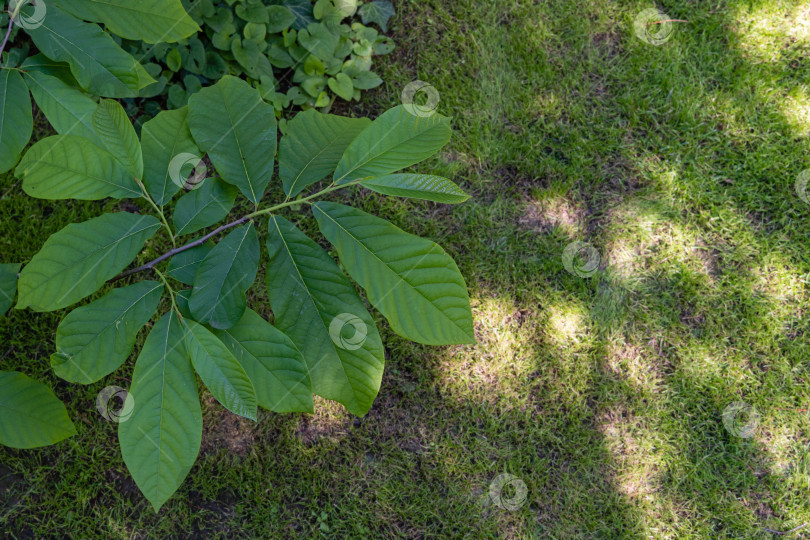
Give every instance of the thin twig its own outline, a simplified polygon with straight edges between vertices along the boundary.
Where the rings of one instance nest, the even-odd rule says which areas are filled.
[[[2,61],[2,54],[5,47],[10,37],[11,32],[12,32],[14,16],[11,12],[7,12],[9,13],[9,23],[7,31],[3,40],[2,44],[0,44],[0,61]]]
[[[773,534],[782,535],[786,535],[797,531],[807,526],[809,524],[807,523],[803,523],[803,524],[790,530],[782,532],[783,531],[778,531],[767,528],[764,528],[765,531]]]

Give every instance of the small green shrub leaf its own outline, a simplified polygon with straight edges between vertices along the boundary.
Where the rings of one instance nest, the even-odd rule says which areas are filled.
[[[217,83],[193,95],[189,100],[189,126],[194,139],[203,151],[207,152],[217,170],[225,181],[236,186],[253,204],[258,204],[273,175],[277,138],[277,123],[273,107],[262,101],[259,92],[240,79],[227,75]]]
[[[190,234],[217,223],[226,217],[233,207],[238,191],[234,186],[227,184],[216,178],[210,178],[205,180],[201,186],[187,193],[178,200],[174,212],[173,219],[178,235]]]
[[[195,370],[211,393],[222,405],[233,413],[255,421],[257,417],[257,398],[253,385],[241,365],[224,344],[213,334],[203,326],[187,318],[184,323],[187,329],[185,336],[186,347],[190,356]]]
[[[16,175],[23,179],[22,189],[32,197],[47,199],[64,199],[97,200],[109,197],[118,198],[136,198],[142,196],[132,174],[109,152],[83,137],[68,134],[48,137],[36,143],[28,150],[15,171]]]
[[[384,364],[384,351],[379,334],[372,318],[352,285],[336,264],[320,247],[284,218],[273,216],[269,219],[268,249],[270,262],[267,273],[267,284],[277,328],[289,336],[302,353],[309,367],[314,392],[322,397],[340,402],[353,414],[361,416],[368,412],[379,390]]]
[[[435,153],[449,141],[451,134],[450,119],[435,113],[425,117],[410,113],[406,107],[401,105],[387,111],[372,122],[348,147],[342,157],[334,174],[335,183],[341,184],[360,178],[386,175],[422,161]]]
[[[0,264],[0,316],[4,315],[12,305],[16,293],[18,277],[21,265],[20,263],[7,263],[5,264]]]
[[[306,28],[311,23],[315,22],[313,15],[313,5],[311,0],[283,0],[283,5],[288,8],[291,13],[295,16],[295,20],[292,25],[295,30],[300,30]]]
[[[180,0],[58,0],[58,6],[81,19],[105,24],[110,32],[129,40],[141,40],[148,43],[175,42],[190,36],[201,30],[186,12]]]
[[[0,174],[10,170],[19,160],[22,151],[28,143],[33,131],[33,119],[31,107],[31,100],[28,89],[22,77],[18,71],[10,69],[2,69],[0,73]]]
[[[35,311],[53,311],[70,305],[98,290],[104,283],[125,268],[138,254],[146,241],[155,233],[159,226],[158,220],[151,216],[120,212],[105,214],[81,223],[68,225],[50,237],[42,248],[22,270],[18,286],[19,299],[16,308],[21,309],[29,307]]]
[[[417,342],[432,345],[471,343],[475,341],[470,304],[465,282],[455,263],[440,246],[428,240],[406,233],[389,222],[348,206],[327,202],[316,202],[312,207],[321,232],[337,250],[345,269],[354,280],[367,291],[369,301],[387,318],[393,330],[402,336]]]
[[[214,247],[214,243],[209,241],[199,246],[181,252],[171,258],[166,274],[187,285],[193,285],[197,270],[201,262]]]
[[[202,433],[202,417],[195,375],[185,347],[184,329],[173,312],[169,312],[162,316],[151,330],[137,359],[127,400],[132,400],[131,415],[119,423],[118,434],[122,457],[138,487],[157,511],[176,490],[188,474],[199,452]]]
[[[75,427],[69,418],[65,407],[47,386],[19,372],[0,371],[0,444],[14,448],[27,449],[50,445],[60,441],[77,433]]]
[[[377,23],[383,31],[387,31],[387,24],[390,18],[395,15],[395,10],[391,2],[387,0],[374,0],[363,5],[359,10],[363,24]]]
[[[135,97],[140,89],[155,82],[135,59],[119,47],[112,38],[97,25],[79,20],[55,6],[48,5],[47,16],[39,27],[26,30],[34,43],[44,55],[52,59],[67,62],[81,87],[95,94],[116,98]]]
[[[51,358],[51,365],[56,375],[70,382],[90,384],[99,380],[119,367],[133,350],[138,332],[149,320],[157,309],[162,294],[163,284],[153,281],[142,281],[135,284],[114,290],[96,301],[75,309],[59,324],[56,334],[56,352]]]
[[[282,180],[285,192],[288,196],[293,197],[310,185],[322,179],[335,169],[348,145],[371,123],[367,118],[357,119],[319,113],[310,109],[296,115],[288,124],[287,130],[279,146],[279,175]]]
[[[291,12],[286,6],[273,5],[267,6],[267,10],[269,21],[267,27],[267,31],[270,33],[279,33],[290,27],[296,20],[296,15]]]
[[[178,161],[192,168],[198,165],[201,158],[201,153],[192,137],[187,125],[188,108],[184,107],[173,111],[163,111],[143,125],[141,136],[142,151],[145,157],[143,182],[150,195],[157,204],[163,206],[180,190],[183,184],[180,178],[172,179],[173,168],[180,169]]]
[[[189,303],[190,310],[196,320],[218,329],[227,329],[237,323],[246,309],[246,290],[255,282],[260,253],[258,238],[253,222],[232,231],[212,249],[198,267],[194,282],[194,286]]]
[[[354,87],[351,79],[344,73],[339,73],[333,78],[329,78],[328,85],[331,90],[340,97],[347,101],[352,99],[354,91]]]
[[[394,196],[427,200],[440,203],[453,204],[462,203],[470,197],[454,183],[448,179],[439,176],[416,174],[393,174],[385,176],[372,178],[360,182],[361,185],[373,191],[384,194]]]
[[[143,177],[143,162],[141,146],[132,124],[123,108],[117,101],[106,99],[101,99],[93,115],[93,125],[105,148],[135,177],[139,179]]]
[[[252,382],[256,392],[259,405],[274,412],[313,412],[313,398],[307,365],[297,347],[284,333],[271,325],[253,310],[247,309],[238,323],[227,330],[215,330],[215,334],[236,357]]]

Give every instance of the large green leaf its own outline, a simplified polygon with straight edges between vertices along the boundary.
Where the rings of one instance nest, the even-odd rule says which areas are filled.
[[[28,449],[53,444],[77,433],[73,424],[70,420],[65,407],[51,391],[48,387],[19,372],[0,371],[0,444],[16,448]]]
[[[131,416],[119,424],[118,433],[122,456],[136,484],[157,511],[181,484],[193,465],[200,448],[202,429],[202,417],[195,375],[185,348],[184,329],[173,312],[168,312],[160,319],[149,334],[135,364],[128,400],[133,400]]]
[[[178,170],[182,163],[194,168],[200,161],[200,152],[189,131],[187,122],[188,106],[176,110],[160,112],[157,116],[143,125],[141,136],[142,151],[145,157],[143,182],[150,195],[157,204],[163,207],[182,188],[182,182],[172,180],[172,161]]]
[[[2,69],[0,73],[0,174],[10,170],[17,162],[23,149],[27,144],[33,131],[33,118],[31,108],[31,101],[27,86],[19,72],[11,69]]]
[[[81,223],[68,225],[50,237],[41,249],[23,269],[18,284],[19,299],[16,308],[21,309],[29,307],[35,311],[53,311],[70,305],[94,292],[128,265],[138,254],[146,241],[153,235],[160,225],[157,219],[151,216],[122,212],[105,214]]]
[[[217,178],[211,178],[205,180],[201,186],[189,192],[179,199],[174,210],[173,219],[178,235],[190,234],[217,223],[226,217],[232,208],[238,192],[236,188],[223,182]]]
[[[464,280],[455,263],[440,246],[428,240],[406,233],[389,222],[351,207],[329,202],[318,202],[313,205],[313,212],[323,235],[334,245],[345,268],[351,277],[367,291],[369,300],[389,321],[393,330],[404,337],[420,343],[435,345],[475,342],[469,298]]]
[[[132,175],[112,154],[96,145],[88,139],[77,135],[56,135],[44,139],[36,143],[28,150],[15,171],[16,175],[23,179],[23,190],[32,197],[48,199],[64,199],[99,200],[107,197],[122,198],[135,198],[143,196]]]
[[[282,332],[271,325],[252,309],[247,309],[237,324],[226,330],[218,330],[214,332],[236,357],[252,382],[256,392],[259,405],[274,412],[313,412],[313,398],[307,364],[295,344]]]
[[[16,293],[18,276],[21,265],[20,263],[8,263],[4,264],[0,264],[0,316],[4,315],[13,304],[13,300]]]
[[[182,283],[189,285],[193,285],[198,267],[214,246],[213,242],[209,241],[201,245],[179,253],[171,258],[167,270],[167,274]]]
[[[370,178],[359,183],[372,191],[384,194],[401,197],[422,199],[441,203],[454,204],[466,201],[470,197],[454,183],[448,179],[437,176],[417,174],[394,174],[386,176]]]
[[[140,89],[155,82],[135,59],[118,46],[113,39],[97,25],[84,22],[63,11],[54,5],[48,5],[47,15],[39,27],[26,30],[34,43],[44,55],[52,59],[68,63],[75,78],[83,88],[96,94],[115,98],[135,97]]]
[[[148,43],[175,42],[191,36],[200,30],[198,26],[184,10],[181,0],[59,0],[58,5],[77,17],[86,20],[105,24],[109,31],[126,39],[144,41]]]
[[[31,69],[24,72],[31,94],[35,101],[57,133],[62,134],[70,134],[84,137],[97,144],[101,143],[92,125],[92,118],[97,106],[96,102],[75,87],[68,84],[58,77],[54,76],[42,71]],[[27,67],[24,62],[23,68]]]
[[[153,281],[143,281],[133,285],[113,290],[102,298],[72,311],[58,326],[56,336],[56,353],[51,356],[51,365],[58,376],[70,382],[89,384],[99,380],[119,367],[133,350],[138,332],[149,320],[157,308],[161,297],[163,284]]]
[[[253,420],[257,420],[257,398],[253,385],[241,365],[224,344],[213,334],[203,326],[187,318],[184,322],[187,329],[185,336],[186,347],[191,358],[193,366],[206,386],[215,398],[227,409],[236,414]]]
[[[288,124],[286,134],[282,137],[279,149],[279,175],[283,182],[285,193],[292,198],[308,186],[322,179],[334,170],[349,144],[371,123],[367,118],[356,119],[319,113],[311,109],[300,113]]]
[[[362,178],[386,175],[422,161],[435,153],[448,142],[451,136],[450,119],[437,113],[426,117],[411,114],[404,106],[400,105],[387,111],[372,122],[348,147],[342,157],[334,174],[334,180],[339,184]]]
[[[99,103],[93,116],[93,125],[105,148],[135,177],[140,179],[143,175],[143,162],[141,146],[132,124],[123,108],[116,100],[102,99]]]
[[[194,283],[194,287],[189,302],[189,307],[195,319],[219,329],[226,329],[237,323],[246,309],[246,291],[254,283],[258,267],[260,250],[255,228],[252,222],[232,231],[209,252],[198,268]]]
[[[269,221],[269,233],[267,243],[270,261],[267,273],[268,290],[277,328],[289,336],[303,354],[309,368],[314,392],[320,396],[340,402],[353,414],[363,415],[368,412],[379,389],[384,365],[384,349],[375,324],[352,285],[330,257],[320,247],[284,218],[272,216]]]
[[[258,91],[250,86],[246,82],[231,76],[225,76],[216,84],[198,92],[189,99],[189,127],[194,139],[202,150],[206,152],[219,173],[225,181],[238,187],[251,202],[258,204],[273,175],[274,163],[277,141],[277,123],[273,107],[262,100]]]

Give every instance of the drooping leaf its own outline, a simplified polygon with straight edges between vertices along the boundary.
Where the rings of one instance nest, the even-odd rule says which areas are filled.
[[[180,0],[58,0],[58,6],[81,19],[104,24],[110,32],[129,40],[139,40],[148,43],[175,42],[190,36],[201,30],[185,11]]]
[[[244,313],[246,306],[246,291],[253,284],[258,270],[259,254],[259,245],[255,228],[252,222],[232,231],[211,250],[199,266],[195,277],[193,290],[189,303],[189,307],[196,320],[218,329],[226,329],[237,323]]]
[[[21,265],[20,263],[8,263],[4,264],[0,264],[0,316],[4,315],[13,304],[13,300],[16,293],[18,276]]]
[[[142,196],[133,176],[112,154],[96,145],[88,139],[77,135],[55,135],[39,141],[28,150],[15,171],[16,175],[23,179],[23,190],[32,197],[47,199],[64,199],[97,200],[109,197],[118,198],[136,198]]]
[[[329,202],[313,203],[313,212],[323,234],[336,249],[346,270],[353,279],[367,291],[369,301],[388,319],[393,330],[404,337],[417,342],[432,345],[471,343],[475,342],[470,304],[465,282],[455,263],[441,247],[431,241],[406,233],[389,222],[348,206]]]
[[[449,204],[463,203],[470,197],[454,183],[448,179],[432,175],[412,174],[393,174],[385,176],[372,178],[360,182],[361,185],[373,191],[387,195],[410,198],[414,198]]]
[[[51,356],[51,364],[56,375],[70,382],[90,384],[99,380],[119,367],[132,351],[139,331],[149,320],[157,308],[161,297],[163,284],[153,281],[142,281],[133,285],[113,290],[102,298],[72,311],[58,326],[56,336],[56,353]]]
[[[271,325],[252,309],[247,309],[237,324],[226,330],[215,330],[215,334],[235,356],[252,382],[256,392],[259,405],[274,412],[313,412],[313,398],[307,365],[297,347],[284,333]]]
[[[363,24],[377,23],[384,32],[387,31],[387,24],[390,18],[395,15],[395,10],[392,3],[388,0],[373,0],[365,4],[359,9]]]
[[[322,179],[335,169],[345,150],[354,139],[370,124],[370,120],[365,118],[356,119],[319,113],[312,109],[297,114],[288,124],[287,131],[281,141],[279,149],[279,175],[282,180],[285,193],[290,197],[294,197],[308,186]]]
[[[159,226],[158,220],[151,216],[122,212],[105,214],[81,223],[68,225],[48,238],[42,248],[22,270],[18,286],[19,299],[16,308],[21,310],[28,306],[35,311],[53,311],[70,305],[94,292],[128,265],[138,254],[146,241],[155,233]]]
[[[28,86],[35,101],[57,133],[75,135],[87,138],[96,144],[101,142],[92,125],[92,118],[97,106],[96,102],[76,88],[66,83],[60,78],[38,70],[28,69],[24,74]],[[24,62],[23,68],[27,67]]]
[[[187,122],[188,106],[176,110],[160,112],[157,116],[143,125],[141,136],[142,151],[145,157],[143,183],[156,204],[163,206],[181,189],[183,184],[178,177],[174,182],[172,176],[174,167],[180,172],[180,165],[197,166],[201,158],[200,152],[189,131]]]
[[[451,134],[450,119],[437,113],[424,117],[409,113],[405,106],[400,105],[387,111],[372,122],[348,147],[342,157],[334,174],[335,183],[341,184],[360,178],[386,175],[424,160],[434,154],[449,141]]]
[[[175,208],[173,219],[178,235],[190,234],[217,223],[226,217],[232,208],[238,192],[235,187],[225,183],[217,178],[211,178],[204,181],[202,186],[189,192],[179,199]]]
[[[0,371],[0,444],[16,448],[25,449],[51,445],[77,433],[75,427],[69,418],[65,407],[47,386],[19,372]]]
[[[268,290],[277,328],[289,336],[302,353],[309,367],[314,392],[320,396],[343,403],[351,413],[362,416],[368,412],[379,389],[384,363],[384,352],[380,336],[372,319],[352,285],[330,257],[322,249],[288,221],[278,216],[272,216],[269,221],[268,248],[270,262],[267,273]]]
[[[213,242],[208,241],[200,246],[181,252],[171,258],[166,274],[183,283],[189,285],[193,285],[197,270],[199,265],[213,248],[214,246]]]
[[[253,420],[257,420],[257,398],[253,385],[241,365],[224,344],[213,334],[203,326],[187,318],[183,323],[186,327],[185,342],[195,370],[211,393],[222,405],[233,413]]]
[[[132,124],[123,108],[116,100],[102,99],[99,103],[93,115],[93,125],[105,148],[135,177],[140,179],[143,175],[143,160],[141,146]]]
[[[188,124],[194,139],[203,151],[207,152],[217,170],[225,181],[238,187],[251,202],[258,204],[273,175],[277,124],[273,107],[262,101],[259,92],[244,81],[231,76],[225,76],[216,84],[200,91],[190,98]]]
[[[168,312],[160,319],[150,332],[136,361],[128,398],[133,404],[131,416],[119,424],[118,435],[123,459],[140,490],[157,511],[180,486],[193,465],[200,448],[202,431],[202,416],[194,372],[185,348],[184,330],[174,313]]]
[[[31,101],[27,86],[19,72],[11,69],[2,69],[0,73],[0,174],[10,170],[18,161],[21,153],[27,144],[33,131],[33,118],[31,108]]]

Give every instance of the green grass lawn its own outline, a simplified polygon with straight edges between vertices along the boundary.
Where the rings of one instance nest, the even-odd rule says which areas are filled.
[[[21,371],[52,386],[75,420],[79,435],[50,448],[22,451],[0,448],[0,531],[13,537],[240,537],[767,538],[810,522],[810,406],[808,382],[808,274],[810,270],[810,210],[793,187],[810,160],[810,2],[753,0],[664,1],[656,6],[674,20],[671,39],[656,47],[636,37],[632,22],[651,3],[627,1],[399,0],[394,32],[399,49],[379,62],[386,85],[338,112],[373,116],[398,103],[403,86],[416,78],[431,83],[441,95],[438,111],[453,117],[454,135],[449,147],[418,170],[449,176],[473,196],[457,207],[387,198],[368,192],[335,195],[442,245],[455,258],[470,287],[478,344],[438,348],[413,344],[393,334],[378,314],[388,358],[382,387],[371,413],[359,420],[334,403],[317,400],[315,415],[262,414],[258,424],[237,418],[203,394],[205,428],[200,458],[178,493],[156,515],[131,480],[121,459],[115,427],[95,411],[95,395],[106,385],[128,386],[133,362],[91,386],[69,385],[51,374],[48,359],[60,313],[13,312],[0,321],[1,369]],[[48,236],[70,221],[83,220],[121,203],[47,202],[29,199],[11,175],[0,179],[0,250],[2,262],[28,261]],[[528,500],[514,512],[495,505],[489,495],[491,481],[506,472],[525,482]],[[563,250],[574,240],[591,243],[600,257],[598,269],[590,278],[572,274],[563,267]],[[745,401],[759,411],[759,426],[748,439],[725,429],[721,413],[734,401]],[[263,313],[269,312],[261,285],[255,288]],[[782,538],[810,537],[810,525]]]

